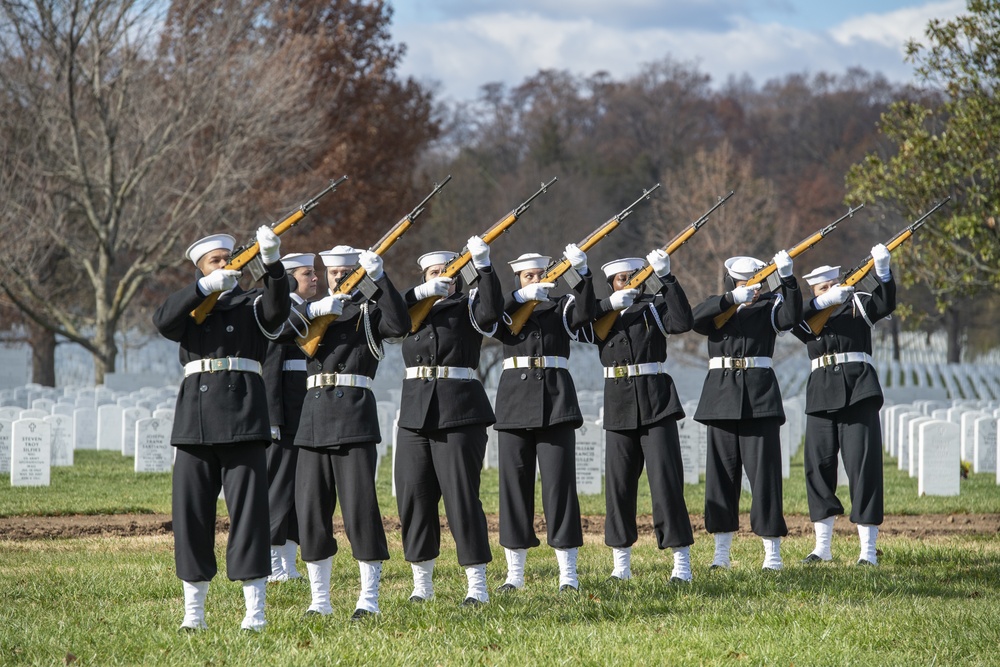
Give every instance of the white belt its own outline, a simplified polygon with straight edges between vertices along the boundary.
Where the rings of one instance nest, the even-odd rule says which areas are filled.
[[[236,357],[227,357],[219,359],[206,358],[189,362],[184,365],[184,369],[185,377],[195,374],[207,372],[210,373],[224,371],[234,371],[251,372],[261,375],[262,371],[261,363],[255,360]]]
[[[283,361],[282,371],[296,371],[307,372],[307,363],[305,359],[291,359]]]
[[[623,378],[642,375],[653,375],[663,373],[662,362],[649,362],[645,363],[607,367],[603,369],[604,378],[609,379]]]
[[[771,368],[773,360],[769,357],[712,357],[709,361],[709,369],[730,369]]]
[[[405,379],[430,379],[434,378],[443,379],[454,379],[469,380],[475,378],[475,373],[473,368],[436,366],[418,366],[405,368]]]
[[[503,362],[503,370],[517,369],[522,368],[526,369],[545,368],[560,368],[564,369],[568,368],[568,359],[564,357],[554,356],[542,356],[538,357],[524,356],[505,358]]]
[[[843,352],[841,353],[835,353],[827,354],[811,360],[811,370],[816,370],[824,367],[851,362],[864,362],[873,365],[872,357],[868,353],[860,352]]]
[[[307,388],[310,389],[324,387],[343,386],[356,387],[366,389],[370,389],[373,382],[372,378],[363,375],[331,373],[321,373],[307,377]]]

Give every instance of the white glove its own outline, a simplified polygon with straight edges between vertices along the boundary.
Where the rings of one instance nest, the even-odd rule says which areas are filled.
[[[264,225],[259,227],[256,233],[256,237],[260,250],[261,259],[265,265],[270,265],[280,261],[280,239],[269,226]]]
[[[639,295],[639,290],[635,289],[627,289],[613,292],[610,297],[610,302],[614,310],[623,310],[628,308],[634,304],[635,298]]]
[[[516,291],[514,295],[516,300],[520,303],[524,303],[528,301],[548,301],[548,293],[555,285],[554,283],[540,282],[530,284]]]
[[[271,426],[270,429],[271,437],[272,441],[277,441],[281,439],[280,427],[275,426]]]
[[[490,266],[490,247],[478,236],[471,236],[467,242],[467,247],[472,257],[472,262],[475,268],[480,269]]]
[[[783,250],[775,254],[773,261],[777,268],[777,272],[780,277],[784,278],[791,277],[793,270],[793,261],[787,251]]]
[[[578,272],[582,274],[587,272],[587,255],[575,244],[571,243],[566,246],[564,250],[564,256]]]
[[[843,286],[838,284],[832,286],[824,293],[814,298],[813,303],[817,310],[821,310],[836,305],[844,303],[853,293],[855,288],[852,286]]]
[[[876,274],[881,282],[886,282],[891,278],[890,265],[890,253],[884,244],[879,243],[871,249],[871,255],[874,262],[874,266]]]
[[[220,268],[203,277],[198,280],[198,288],[202,294],[206,295],[217,292],[224,292],[233,289],[238,281],[242,271],[231,269],[224,269]]]
[[[349,299],[349,295],[343,294],[336,294],[327,296],[315,302],[308,303],[306,307],[307,317],[311,320],[324,315],[334,315],[338,317],[342,314],[345,300]]]
[[[663,249],[655,249],[646,255],[646,260],[653,269],[655,274],[659,277],[664,277],[670,274],[670,257]]]
[[[443,298],[448,296],[449,287],[453,281],[450,277],[438,277],[429,280],[414,287],[414,298],[419,301],[431,297],[441,297]]]
[[[757,285],[749,286],[746,285],[734,288],[731,293],[733,300],[735,304],[747,304],[751,302],[762,285],[758,284]]]
[[[362,250],[359,257],[359,264],[363,267],[370,278],[374,281],[379,280],[383,275],[383,262],[381,257],[377,254],[368,250]]]

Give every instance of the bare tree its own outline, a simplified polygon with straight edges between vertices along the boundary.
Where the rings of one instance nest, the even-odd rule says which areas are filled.
[[[665,195],[655,200],[656,219],[649,229],[650,246],[663,246],[729,191],[734,189],[736,194],[701,229],[695,237],[672,256],[672,266],[682,280],[687,294],[693,303],[723,291],[723,262],[732,255],[752,255],[766,262],[778,250],[795,242],[791,235],[795,225],[794,214],[778,218],[774,187],[766,179],[754,178],[750,159],[738,157],[728,142],[711,151],[699,150],[681,167],[663,175]]]
[[[246,189],[264,173],[274,173],[309,158],[310,139],[319,125],[319,115],[304,103],[313,83],[303,48],[256,39],[255,3],[226,3],[225,19],[177,28],[193,15],[171,16],[175,30],[163,25],[162,2],[123,0],[35,0],[31,3],[0,0],[0,135],[11,148],[0,165],[10,198],[0,214],[0,234],[11,241],[0,246],[0,276],[3,291],[29,319],[87,348],[95,357],[95,381],[114,369],[117,352],[114,336],[124,313],[145,283],[163,269],[179,264],[182,247],[196,235],[230,230],[245,238],[254,224],[244,224]]]

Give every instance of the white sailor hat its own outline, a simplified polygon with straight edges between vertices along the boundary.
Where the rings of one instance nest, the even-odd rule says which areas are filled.
[[[224,249],[232,251],[235,246],[235,238],[227,234],[215,234],[203,238],[192,244],[185,252],[185,257],[190,260],[197,266],[198,261],[207,253],[213,250],[220,249]]]
[[[816,268],[810,273],[803,276],[809,286],[817,285],[824,282],[838,280],[841,266],[835,266],[823,265]]]
[[[301,268],[310,267],[314,267],[315,253],[291,253],[281,257],[281,261],[286,271]]]
[[[459,255],[456,252],[439,250],[426,253],[419,257],[417,262],[421,270],[425,270],[429,267],[437,265],[446,264]]]
[[[601,267],[606,276],[610,278],[622,272],[633,272],[644,267],[645,261],[640,258],[633,257],[629,258],[623,258],[614,260],[605,264]]]
[[[731,277],[735,280],[750,280],[756,273],[766,265],[756,258],[745,256],[737,256],[729,258],[725,262],[725,267]]]
[[[361,251],[348,245],[338,245],[327,251],[323,251],[319,253],[324,265],[329,268],[348,267],[352,267],[356,265]]]
[[[525,253],[509,263],[512,270],[516,273],[526,270],[533,269],[545,269],[551,261],[551,257],[541,255],[537,253]]]

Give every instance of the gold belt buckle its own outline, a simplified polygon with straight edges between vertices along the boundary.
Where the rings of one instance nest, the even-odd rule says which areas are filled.
[[[730,358],[730,367],[734,369],[747,369],[747,362],[745,358]]]
[[[440,377],[439,372],[439,367],[429,367],[424,367],[424,379],[432,379],[436,377]]]
[[[628,370],[627,366],[615,366],[613,370],[614,377],[615,379],[624,378],[628,377]]]
[[[543,358],[539,357],[529,357],[529,362],[528,369],[540,369],[544,368]]]
[[[213,372],[227,370],[229,369],[229,361],[228,357],[223,359],[214,359],[210,360],[209,372]]]
[[[826,354],[821,357],[822,361],[822,364],[824,367],[834,365],[837,363],[836,357],[836,353],[832,353],[830,354]]]

